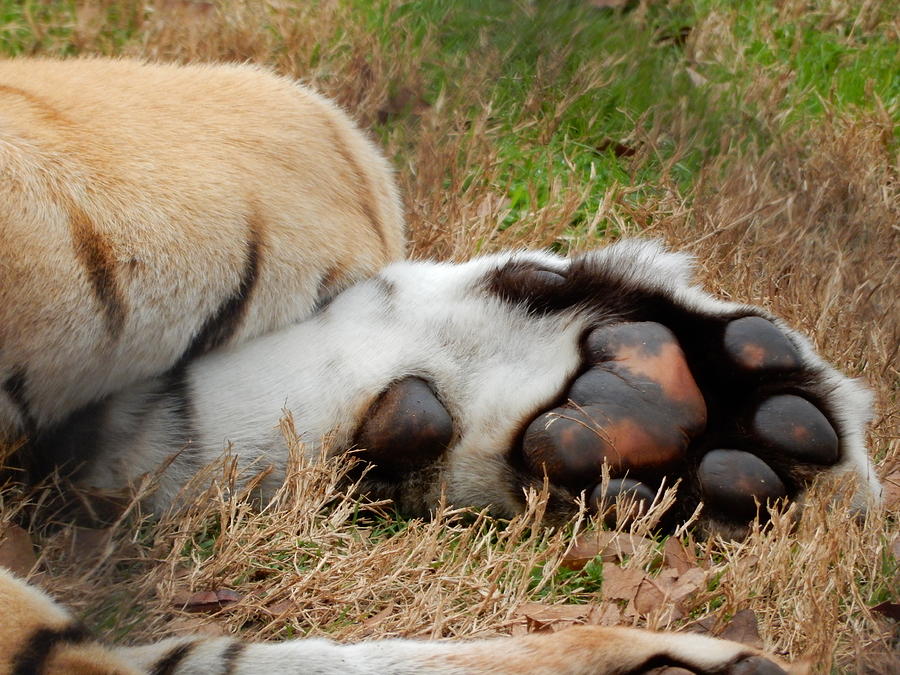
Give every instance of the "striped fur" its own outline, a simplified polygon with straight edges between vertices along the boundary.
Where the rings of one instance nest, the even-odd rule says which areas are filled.
[[[150,375],[157,375],[211,348],[240,342],[301,319],[327,298],[404,254],[403,211],[390,167],[377,149],[338,107],[306,88],[252,66],[152,66],[128,61],[15,59],[0,62],[0,440],[53,424],[78,408]]]
[[[244,643],[228,638],[174,638],[151,645],[123,648],[108,647],[90,637],[66,611],[41,592],[0,568],[0,603],[5,619],[0,635],[0,675],[180,675],[217,673],[221,675],[422,675],[596,675],[639,672],[666,665],[688,668],[695,673],[757,673],[767,675],[785,672],[772,657],[764,658],[759,651],[740,644],[698,636],[657,633],[625,628],[580,627],[554,633],[468,642],[390,640],[341,645],[320,638],[265,644]],[[804,673],[804,667],[782,665],[792,673]]]

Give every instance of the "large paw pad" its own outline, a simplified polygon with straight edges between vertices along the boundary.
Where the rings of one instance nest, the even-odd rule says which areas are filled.
[[[609,464],[617,475],[632,472],[660,471],[683,461],[691,440],[703,431],[706,421],[706,406],[702,395],[690,373],[685,357],[673,333],[660,324],[645,322],[600,327],[591,332],[586,339],[585,354],[589,369],[574,381],[568,394],[569,402],[536,418],[525,432],[523,450],[526,466],[538,474],[544,469],[552,482],[577,490],[585,488],[599,481],[603,464]]]
[[[770,321],[756,316],[734,319],[725,325],[715,354],[706,354],[692,364],[673,332],[662,324],[647,322],[623,323],[595,327],[586,337],[583,349],[585,369],[565,392],[566,402],[537,416],[528,426],[522,438],[521,454],[526,470],[576,494],[585,491],[589,502],[602,511],[619,495],[648,506],[665,476],[670,486],[677,477],[696,486],[686,492],[699,496],[715,519],[746,522],[759,513],[759,507],[796,494],[801,486],[791,469],[799,466],[826,467],[839,461],[840,445],[837,433],[821,410],[803,395],[796,376],[802,369],[801,355],[788,337]],[[612,479],[601,491],[602,465],[606,464]]]

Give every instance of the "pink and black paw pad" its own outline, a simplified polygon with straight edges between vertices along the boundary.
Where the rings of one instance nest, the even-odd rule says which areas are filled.
[[[584,370],[568,385],[557,405],[535,416],[523,433],[519,450],[526,471],[574,494],[585,494],[589,505],[604,511],[620,493],[648,506],[663,481],[670,487],[677,478],[683,481],[672,519],[688,514],[702,499],[708,518],[743,524],[764,513],[766,504],[798,495],[811,475],[839,462],[840,442],[832,423],[800,385],[806,377],[800,353],[789,337],[766,318],[751,316],[711,323],[701,322],[687,329],[679,322],[680,336],[664,324],[646,321],[604,323],[587,332],[582,345]],[[604,464],[613,480],[600,488]]]

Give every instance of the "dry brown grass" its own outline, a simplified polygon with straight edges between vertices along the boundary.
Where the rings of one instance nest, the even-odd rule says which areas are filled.
[[[459,70],[461,81],[430,106],[423,103],[421,64],[438,58],[430,37],[413,41],[401,21],[385,46],[341,3],[199,3],[160,0],[149,15],[139,1],[81,3],[68,44],[85,53],[120,53],[183,60],[249,59],[311,82],[346,105],[364,124],[399,116],[384,135],[389,154],[396,157],[409,215],[413,255],[459,258],[507,246],[584,248],[604,243],[597,231],[659,236],[698,255],[702,279],[725,296],[761,304],[810,334],[822,354],[850,375],[865,377],[877,395],[877,413],[869,441],[881,475],[899,479],[898,392],[900,205],[892,116],[887,112],[827,113],[812,126],[778,124],[776,77],[748,92],[770,123],[765,148],[757,145],[737,126],[720,139],[731,151],[706,162],[692,188],[683,189],[665,168],[652,186],[609,184],[593,221],[576,233],[565,229],[592,181],[574,173],[555,177],[547,203],[508,229],[501,228],[508,206],[498,160],[502,131],[482,93],[503,57],[487,48]],[[334,488],[342,469],[329,463],[297,468],[275,500],[263,508],[214,492],[191,512],[151,525],[134,516],[99,534],[65,528],[49,536],[31,523],[41,550],[41,581],[113,638],[146,639],[206,623],[253,637],[327,634],[339,640],[394,636],[460,637],[509,632],[523,601],[592,601],[592,594],[554,581],[574,529],[590,526],[580,520],[567,531],[539,528],[540,500],[510,525],[446,510],[429,522],[395,522],[377,515],[383,504],[360,514],[359,504]],[[869,608],[881,599],[899,600],[897,503],[873,509],[863,523],[854,519],[841,495],[829,506],[834,487],[824,486],[794,528],[786,515],[742,542],[708,542],[695,548],[719,581],[693,601],[691,620],[754,609],[766,647],[813,660],[820,671],[889,672],[897,665],[897,626]],[[636,167],[666,143],[689,144],[694,125],[688,115],[635,128]],[[241,591],[243,600],[210,620],[173,609],[180,592],[227,587]],[[715,40],[728,15],[723,12],[693,32],[687,47],[694,59],[736,47]],[[0,496],[1,520],[19,519],[28,498],[12,488]],[[134,38],[121,43],[110,38],[110,5],[120,6],[117,21],[137,27]],[[608,64],[594,63],[576,78],[585,91],[602,84]],[[659,563],[652,549],[633,556],[627,566],[653,568]],[[552,125],[554,119],[537,111],[525,124]],[[40,51],[60,50],[47,30]],[[548,78],[558,56],[547,54]],[[529,95],[543,95],[539,79]],[[875,21],[865,9],[861,22]]]

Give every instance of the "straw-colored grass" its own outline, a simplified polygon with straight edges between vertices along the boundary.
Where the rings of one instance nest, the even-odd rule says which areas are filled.
[[[112,54],[181,60],[250,60],[302,79],[342,102],[364,125],[373,127],[397,167],[408,211],[412,255],[459,259],[512,245],[582,251],[622,235],[657,236],[698,255],[702,280],[726,297],[763,305],[810,334],[821,353],[848,374],[866,378],[878,401],[869,444],[890,496],[861,522],[852,517],[839,488],[822,484],[799,519],[783,514],[742,542],[697,542],[683,535],[709,579],[678,621],[640,613],[622,622],[673,628],[711,616],[723,624],[740,609],[754,610],[765,646],[795,658],[808,657],[820,671],[897,672],[898,625],[870,608],[900,598],[898,394],[900,203],[898,196],[896,65],[882,46],[898,39],[896,24],[881,3],[851,0],[813,3],[642,2],[627,15],[581,8],[556,11],[537,1],[502,10],[495,2],[474,3],[242,2],[141,1],[34,2],[0,2],[0,42],[7,53]],[[273,502],[260,507],[215,489],[192,510],[153,524],[140,519],[136,506],[116,527],[98,532],[65,527],[49,533],[34,519],[29,524],[41,552],[40,581],[112,639],[140,640],[201,626],[260,638],[324,635],[343,640],[390,636],[459,637],[508,633],[520,625],[522,602],[603,603],[596,565],[576,574],[559,567],[575,532],[595,526],[581,519],[558,531],[540,527],[541,499],[536,496],[528,513],[510,523],[446,509],[427,522],[402,520],[382,504],[364,507],[336,487],[343,467],[328,462],[298,466]],[[187,592],[225,588],[240,592],[241,600],[217,615],[189,615],[175,608]],[[41,496],[10,486],[0,496],[0,518],[9,522],[47,511],[26,506]],[[625,559],[626,568],[656,571],[661,565],[660,546],[650,546]],[[230,468],[214,469],[227,485]]]

